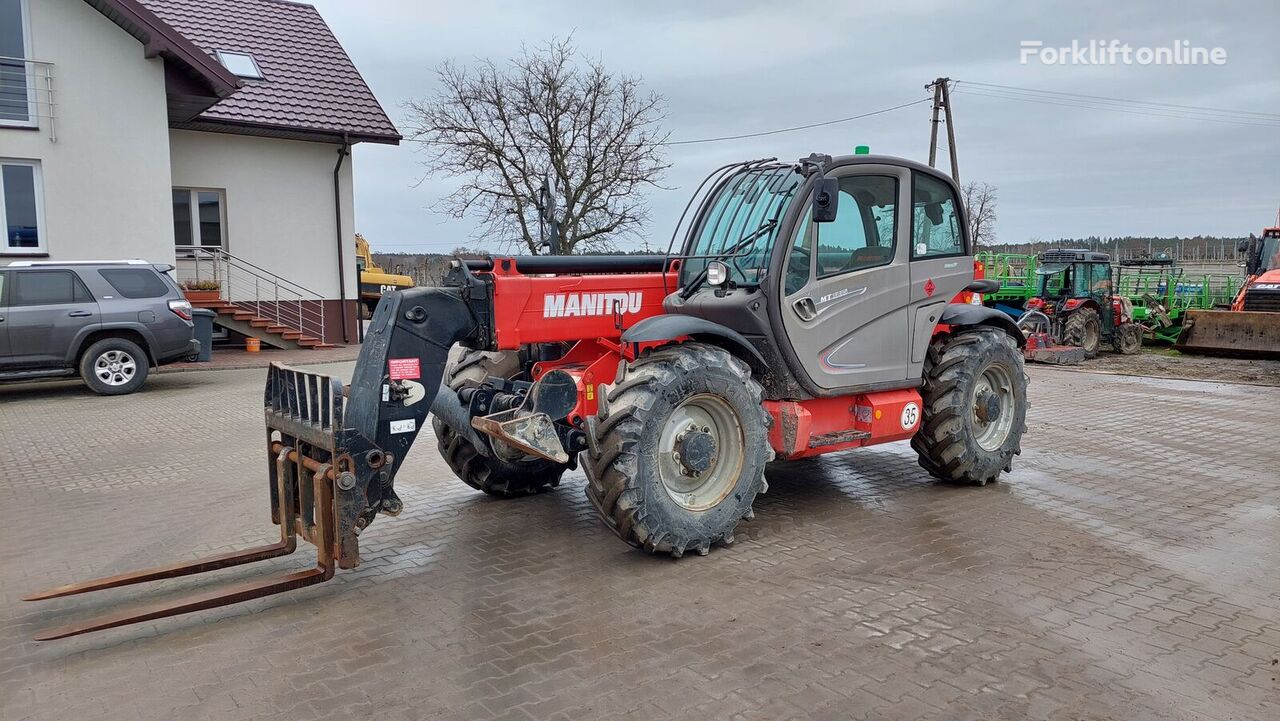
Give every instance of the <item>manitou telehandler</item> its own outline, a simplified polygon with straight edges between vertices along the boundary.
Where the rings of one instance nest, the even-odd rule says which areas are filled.
[[[402,507],[393,483],[431,409],[439,451],[464,483],[494,496],[519,496],[555,488],[565,470],[581,466],[587,477],[587,495],[610,530],[636,548],[677,557],[734,541],[734,529],[764,489],[766,463],[909,439],[927,473],[948,482],[983,485],[1009,470],[1025,428],[1027,382],[1019,349],[1024,338],[1005,313],[952,299],[994,290],[992,281],[975,280],[972,242],[956,183],[929,167],[891,156],[811,156],[796,163],[759,160],[725,165],[702,182],[682,214],[671,243],[684,231],[680,251],[664,255],[496,257],[455,262],[443,286],[387,293],[377,307],[347,391],[336,378],[275,365],[268,370],[265,405],[269,489],[280,541],[246,551],[54,589],[32,599],[50,598],[236,565],[291,553],[299,536],[318,546],[318,567],[50,631],[38,638],[56,638],[212,607],[317,583],[359,563],[358,536],[378,514],[397,515]]]

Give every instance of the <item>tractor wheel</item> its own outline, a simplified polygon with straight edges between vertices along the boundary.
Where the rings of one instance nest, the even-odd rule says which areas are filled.
[[[1125,323],[1114,329],[1112,342],[1115,353],[1130,355],[1139,353],[1142,347],[1143,333],[1142,326],[1136,323]]]
[[[1101,333],[1098,312],[1090,308],[1082,308],[1073,312],[1066,320],[1063,335],[1066,344],[1078,346],[1084,349],[1086,358],[1094,358],[1098,354]]]
[[[990,328],[976,328],[966,330],[931,344],[925,361],[922,423],[911,444],[918,454],[919,464],[933,476],[946,482],[980,485],[996,480],[1002,470],[1010,470],[1013,456],[1021,452],[1020,441],[1026,427],[1027,385],[1023,358],[1012,338],[1002,331]]]
[[[627,543],[651,553],[667,553],[677,558],[691,550],[705,556],[713,543],[732,544],[734,529],[741,519],[751,517],[754,498],[768,488],[762,472],[773,455],[767,436],[770,419],[762,404],[762,387],[752,378],[748,366],[722,349],[697,343],[682,343],[653,351],[621,370],[617,384],[607,390],[607,411],[599,420],[597,452],[582,453],[588,484],[585,492],[609,528]]]
[[[433,416],[433,425],[441,455],[456,475],[468,485],[496,497],[507,498],[539,493],[557,487],[567,466],[525,454],[497,440],[490,440],[492,456],[483,456],[464,438]],[[465,387],[478,385],[489,376],[525,380],[522,352],[488,352],[468,350],[456,347],[444,374],[449,387],[456,391]]]

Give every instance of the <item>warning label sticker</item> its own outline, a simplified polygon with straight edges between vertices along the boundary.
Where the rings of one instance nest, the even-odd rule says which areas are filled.
[[[416,423],[414,418],[400,420],[394,420],[389,422],[389,433],[393,434],[406,433],[416,431]]]
[[[388,371],[390,380],[420,379],[420,362],[418,358],[394,358],[388,360]]]

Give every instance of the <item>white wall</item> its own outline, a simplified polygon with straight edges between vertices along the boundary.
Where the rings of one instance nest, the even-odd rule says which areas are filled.
[[[225,190],[226,250],[231,254],[266,269],[330,299],[338,298],[338,271],[333,194],[333,168],[338,158],[338,145],[172,129],[169,140],[172,184],[176,187],[213,188]],[[346,158],[341,173],[342,234],[347,298],[356,298],[351,157]]]
[[[56,142],[51,142],[47,126],[37,131],[0,127],[0,157],[41,160],[43,183],[45,245],[51,260],[137,258],[166,263],[174,263],[173,231],[166,99],[162,60],[144,58],[141,44],[82,0],[30,0],[27,4],[31,28],[30,58],[53,62]],[[0,265],[16,259],[0,254]]]

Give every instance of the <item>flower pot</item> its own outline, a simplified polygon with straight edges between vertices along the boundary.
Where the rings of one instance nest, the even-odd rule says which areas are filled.
[[[194,290],[186,289],[183,292],[187,300],[193,303],[202,302],[211,302],[220,300],[220,290]]]

